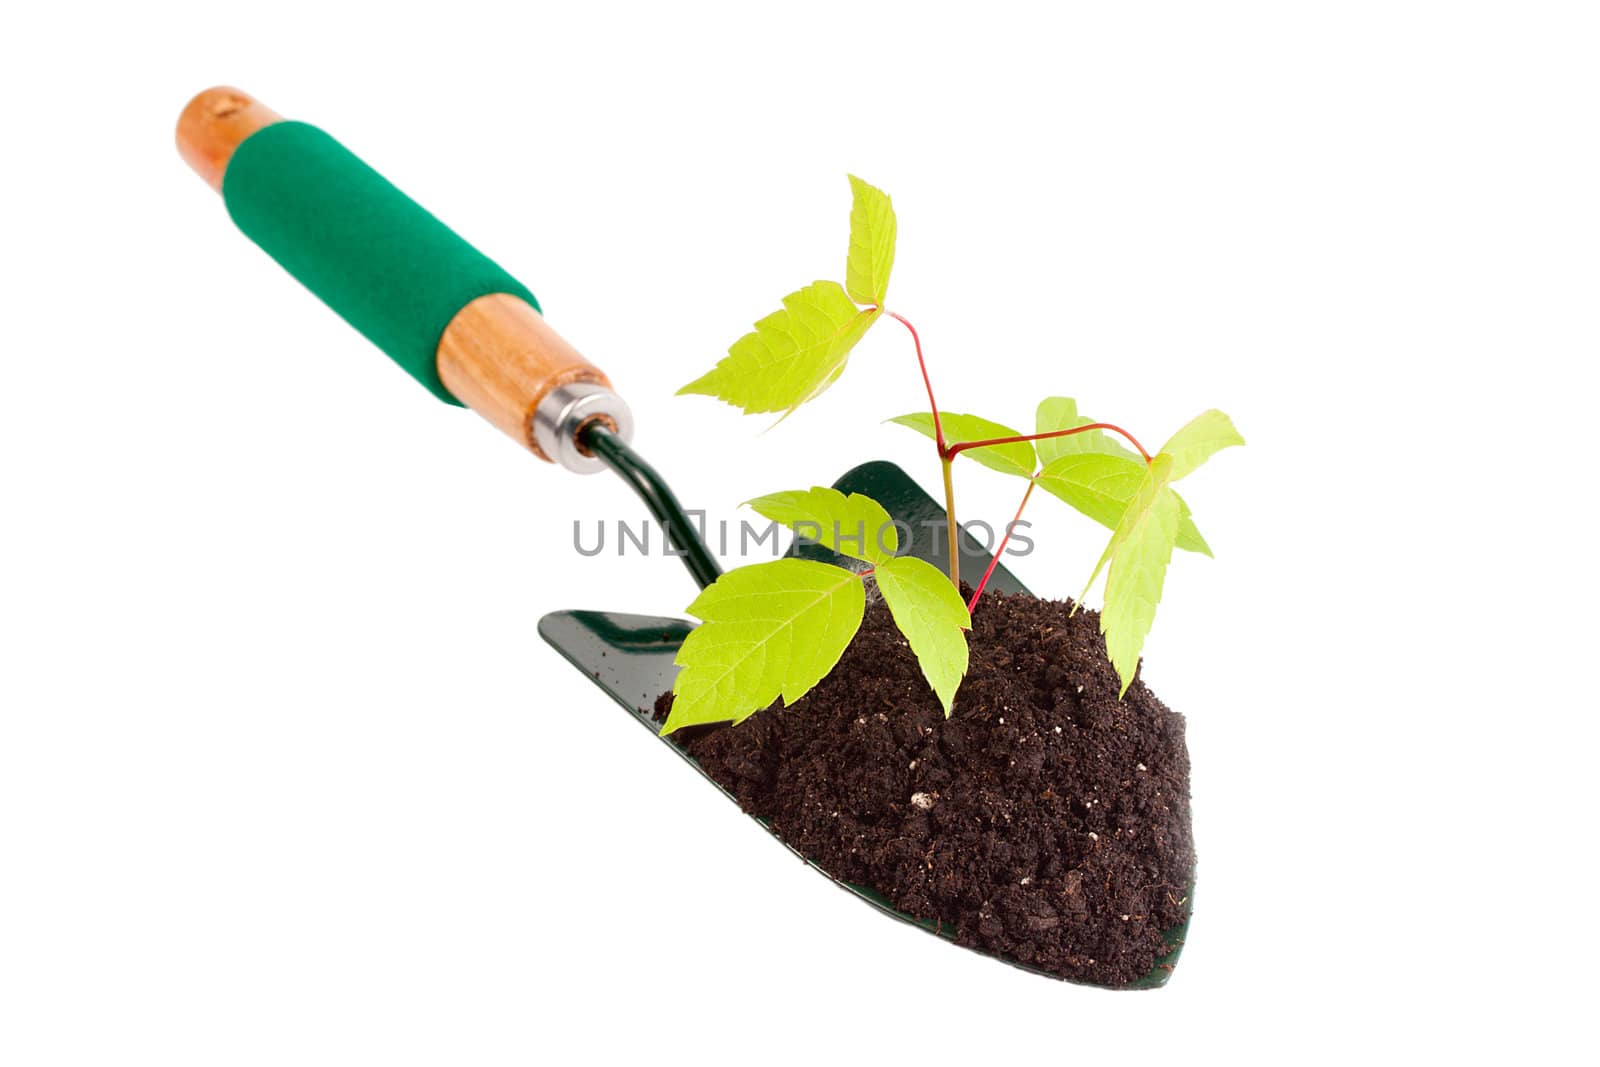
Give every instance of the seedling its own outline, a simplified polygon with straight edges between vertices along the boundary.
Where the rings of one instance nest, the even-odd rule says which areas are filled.
[[[1050,397],[1038,404],[1032,435],[971,414],[940,412],[918,332],[909,320],[885,306],[898,229],[889,195],[851,175],[852,205],[845,282],[817,281],[784,297],[781,309],[759,320],[714,368],[678,392],[714,396],[750,414],[780,413],[780,422],[839,379],[857,342],[885,315],[903,324],[911,337],[929,409],[889,420],[928,436],[935,446],[944,486],[949,550],[948,581],[925,561],[896,557],[897,538],[884,510],[869,498],[822,489],[775,494],[749,503],[771,520],[816,531],[813,538],[864,566],[860,570],[792,558],[735,569],[707,588],[687,610],[703,622],[683,644],[667,733],[683,725],[741,719],[781,698],[790,705],[832,670],[861,623],[866,578],[874,580],[948,716],[968,659],[964,631],[995,567],[992,562],[965,604],[960,597],[960,558],[953,464],[961,456],[1028,484],[994,557],[998,561],[1036,486],[1113,531],[1078,600],[1080,605],[1103,569],[1107,572],[1100,627],[1124,694],[1133,681],[1175,547],[1211,556],[1185,502],[1172,487],[1217,451],[1245,443],[1224,413],[1209,409],[1178,431],[1154,455],[1122,427],[1081,416],[1072,397]]]

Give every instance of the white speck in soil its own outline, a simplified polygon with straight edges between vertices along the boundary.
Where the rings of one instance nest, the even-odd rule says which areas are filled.
[[[1148,770],[1147,766],[1141,762],[1137,764],[1137,770],[1143,772]]]
[[[911,804],[920,810],[926,811],[930,809],[934,806],[935,800],[934,796],[925,792],[917,792],[912,795],[911,800]]]

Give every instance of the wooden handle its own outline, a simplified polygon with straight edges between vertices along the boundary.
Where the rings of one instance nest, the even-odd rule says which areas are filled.
[[[462,306],[446,305],[441,321],[451,315],[440,334],[428,333],[417,358],[425,367],[433,335],[438,337],[431,365],[449,393],[541,458],[579,469],[583,457],[574,455],[563,438],[560,455],[550,455],[548,427],[543,447],[535,432],[535,414],[549,397],[552,403],[565,402],[561,387],[581,383],[610,389],[609,379],[548,326],[540,312],[524,299],[503,291],[471,299]],[[241,90],[219,86],[200,93],[182,110],[176,129],[180,155],[214,190],[223,191],[224,178],[237,149],[253,134],[283,121],[282,117]],[[438,224],[385,182],[382,189],[430,222]],[[361,280],[361,261],[339,276]],[[237,180],[227,191],[231,211],[236,209]],[[259,152],[253,149],[247,173],[255,171]],[[351,165],[370,175],[370,169],[345,154]],[[602,413],[593,416],[616,427],[618,421]],[[467,247],[445,231],[458,247]]]
[[[229,87],[213,87],[195,96],[181,112],[176,131],[177,149],[190,167],[216,191],[221,192],[224,173],[237,147],[248,137],[264,127],[282,121],[282,117],[240,90]]]
[[[575,383],[591,383],[610,389],[609,379],[559,336],[530,304],[510,294],[498,293],[477,298],[460,311],[445,330],[436,353],[439,376],[454,396],[542,458],[555,461],[536,441],[533,430],[534,415],[541,402],[557,387]],[[617,424],[607,419],[614,431]]]

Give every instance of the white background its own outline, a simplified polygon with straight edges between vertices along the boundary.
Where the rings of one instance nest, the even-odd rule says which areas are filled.
[[[642,5],[450,3],[422,13],[395,5],[32,5],[9,12],[3,40],[5,342],[0,707],[0,1063],[504,1063],[648,1056],[670,1062],[1263,1062],[1574,1057],[1593,1002],[1593,362],[1600,347],[1600,72],[1592,10],[1581,4]],[[1217,559],[1177,559],[1148,653],[1148,680],[1190,723],[1201,889],[1188,952],[1165,991],[1119,995],[1032,978],[886,920],[808,872],[539,642],[542,612],[581,606],[677,613],[693,592],[675,561],[576,557],[571,521],[638,514],[620,482],[545,468],[469,414],[437,404],[249,244],[172,150],[173,120],[193,92],[222,81],[330,130],[534,287],[554,325],[609,371],[638,413],[640,446],[689,501],[722,518],[755,493],[827,482],[860,459],[890,457],[934,483],[921,440],[878,421],[920,403],[910,346],[889,324],[873,331],[836,389],[771,433],[710,400],[671,398],[787,290],[843,271],[850,170],[893,192],[902,230],[890,302],[920,325],[944,406],[1026,423],[1039,396],[1065,393],[1156,443],[1205,406],[1227,409],[1251,443],[1217,458],[1185,488]],[[1039,592],[1075,593],[1103,535],[1047,499],[1034,512],[1041,550],[1015,568]],[[1014,486],[974,467],[961,485],[967,513],[1004,519]]]

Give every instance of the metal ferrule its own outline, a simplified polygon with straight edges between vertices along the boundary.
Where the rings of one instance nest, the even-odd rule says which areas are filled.
[[[615,434],[626,442],[632,439],[634,427],[631,411],[626,403],[608,388],[592,383],[578,382],[559,386],[547,392],[535,409],[531,422],[533,440],[544,456],[575,473],[592,473],[605,468],[601,460],[580,447],[577,435],[592,422],[608,423]]]

